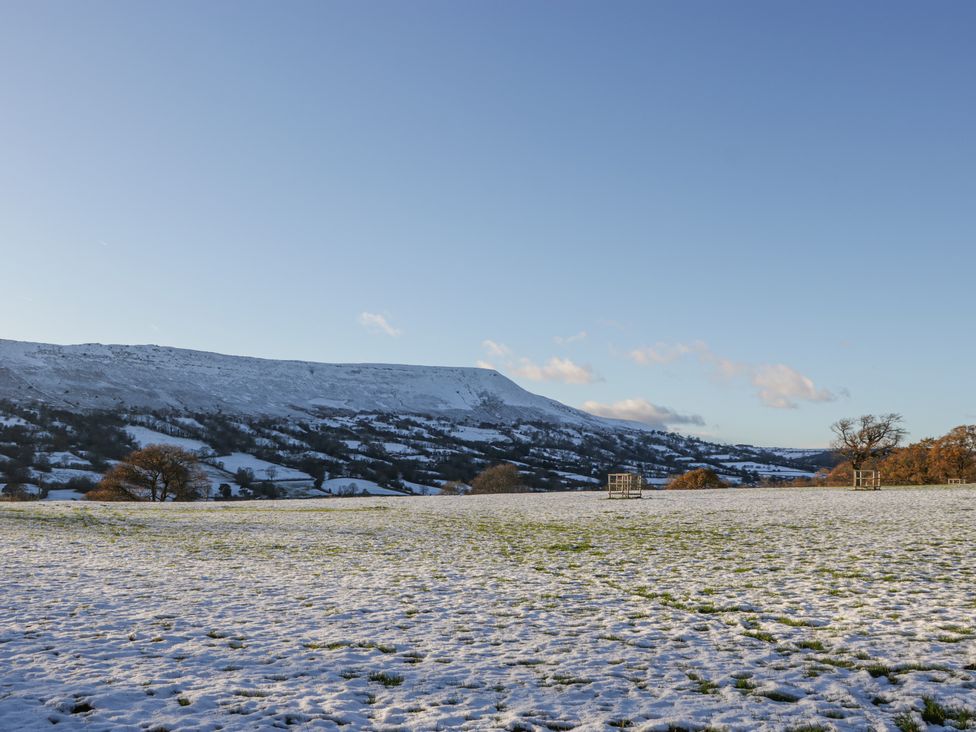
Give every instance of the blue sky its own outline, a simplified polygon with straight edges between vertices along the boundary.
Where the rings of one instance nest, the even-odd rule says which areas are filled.
[[[901,411],[914,439],[975,420],[976,306],[976,6],[970,3],[596,2],[210,2],[0,2],[0,337],[34,341],[152,343],[277,358],[457,365],[491,364],[531,390],[601,413],[634,417],[722,440],[791,446],[825,445],[832,420],[866,412]]]

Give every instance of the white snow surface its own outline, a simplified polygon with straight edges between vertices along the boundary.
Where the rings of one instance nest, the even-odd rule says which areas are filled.
[[[811,456],[821,454],[828,451],[828,448],[764,448],[764,451],[781,456],[786,458],[797,459]]]
[[[94,470],[69,468],[59,468],[55,467],[45,473],[31,469],[32,478],[38,480],[42,480],[46,483],[65,483],[74,478],[86,478],[91,480],[97,482],[103,477],[103,473]]]
[[[765,476],[780,477],[808,477],[813,475],[812,472],[790,467],[750,461],[725,461],[723,464],[728,467],[743,469],[755,472]]]
[[[773,731],[803,727],[842,731],[893,730],[900,714],[920,721],[921,698],[973,711],[976,580],[976,488],[929,488],[860,493],[825,489],[665,492],[640,501],[610,501],[596,493],[196,504],[0,503],[0,729],[9,730],[406,730],[688,730]]]
[[[510,438],[496,430],[466,426],[461,426],[453,430],[453,436],[458,439],[473,442],[511,442]]]
[[[90,462],[86,459],[79,456],[71,452],[61,451],[43,454],[47,458],[50,464],[63,467],[74,466],[91,466]]]
[[[418,495],[437,495],[441,493],[440,487],[429,485],[403,480],[402,482],[404,486]]]
[[[176,446],[191,452],[210,452],[211,448],[205,443],[198,440],[170,435],[137,425],[128,425],[124,429],[141,448],[151,444]]]
[[[44,500],[49,501],[65,501],[82,500],[85,495],[74,490],[64,489],[51,489]]]
[[[13,416],[0,416],[0,426],[8,427],[17,426],[32,426],[30,423],[19,417]]]
[[[237,452],[213,458],[213,462],[219,463],[223,466],[223,470],[230,474],[234,474],[238,469],[249,468],[253,471],[257,480],[271,479],[270,469],[274,475],[273,481],[305,480],[310,481],[314,479],[308,474],[299,470],[260,459],[247,453]]]
[[[377,483],[365,479],[346,477],[338,477],[324,481],[322,487],[324,491],[338,495],[352,495],[364,493],[380,496],[404,496],[404,493],[379,486]]]
[[[93,344],[62,346],[0,339],[0,399],[23,400],[25,396],[72,408],[110,408],[121,407],[210,411],[254,415],[290,416],[307,414],[322,408],[360,412],[441,415],[507,423],[520,419],[539,419],[553,423],[646,429],[642,425],[605,420],[527,391],[495,371],[480,368],[440,367],[379,364],[330,364],[241,357],[151,345],[126,346]]]

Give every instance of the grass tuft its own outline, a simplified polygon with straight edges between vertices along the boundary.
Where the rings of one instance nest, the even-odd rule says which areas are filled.
[[[393,687],[398,686],[403,683],[404,679],[401,675],[389,672],[371,672],[368,676],[368,680],[379,683],[386,687]]]
[[[893,723],[899,732],[924,732],[923,727],[909,710],[899,714],[894,718]]]

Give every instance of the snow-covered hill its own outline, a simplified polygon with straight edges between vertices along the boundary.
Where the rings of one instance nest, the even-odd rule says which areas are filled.
[[[244,485],[239,472],[246,467],[268,495],[316,495],[347,492],[433,493],[445,481],[468,481],[487,465],[504,461],[517,465],[528,485],[540,490],[590,488],[603,482],[608,470],[636,470],[657,486],[690,468],[710,467],[732,484],[809,475],[823,464],[823,453],[717,444],[632,423],[603,419],[526,391],[498,373],[485,369],[382,365],[342,365],[246,358],[154,346],[59,346],[0,340],[0,483],[43,486],[52,491],[94,481],[110,465],[136,448],[163,441],[195,452],[203,459],[216,490],[226,485],[235,496]]]
[[[526,420],[563,424],[605,426],[613,423],[527,391],[497,372],[489,369],[372,364],[332,364],[252,358],[149,345],[130,346],[93,344],[65,346],[0,340],[0,398],[19,403],[28,399],[63,407],[81,409],[137,408],[155,410],[212,411],[253,416],[307,416],[337,411],[394,413],[457,417],[500,425]]]

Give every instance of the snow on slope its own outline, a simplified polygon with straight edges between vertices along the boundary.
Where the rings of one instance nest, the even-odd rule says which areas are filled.
[[[495,371],[485,369],[374,364],[329,364],[295,361],[278,361],[148,345],[136,346],[91,344],[67,346],[0,340],[0,398],[17,402],[37,400],[70,408],[116,408],[120,407],[214,411],[253,415],[286,416],[318,412],[322,409],[461,416],[501,424],[521,419],[601,427],[625,425],[638,430],[642,425],[604,420],[527,391]]]
[[[236,452],[231,454],[215,457],[214,462],[220,465],[227,472],[232,474],[241,469],[251,469],[258,480],[274,479],[276,481],[303,480],[312,481],[312,477],[303,471],[266,461],[245,453]]]
[[[172,445],[191,452],[208,452],[212,449],[205,443],[194,439],[172,436],[140,426],[128,425],[124,429],[141,448],[151,444],[160,445]]]
[[[350,495],[363,494],[389,496],[403,496],[401,492],[382,487],[372,481],[357,478],[341,477],[331,479],[324,482],[323,487],[324,491],[337,495]]]
[[[807,471],[795,468],[751,461],[726,461],[722,463],[727,467],[755,472],[763,476],[787,478],[804,477],[809,477],[813,475],[812,471]]]

